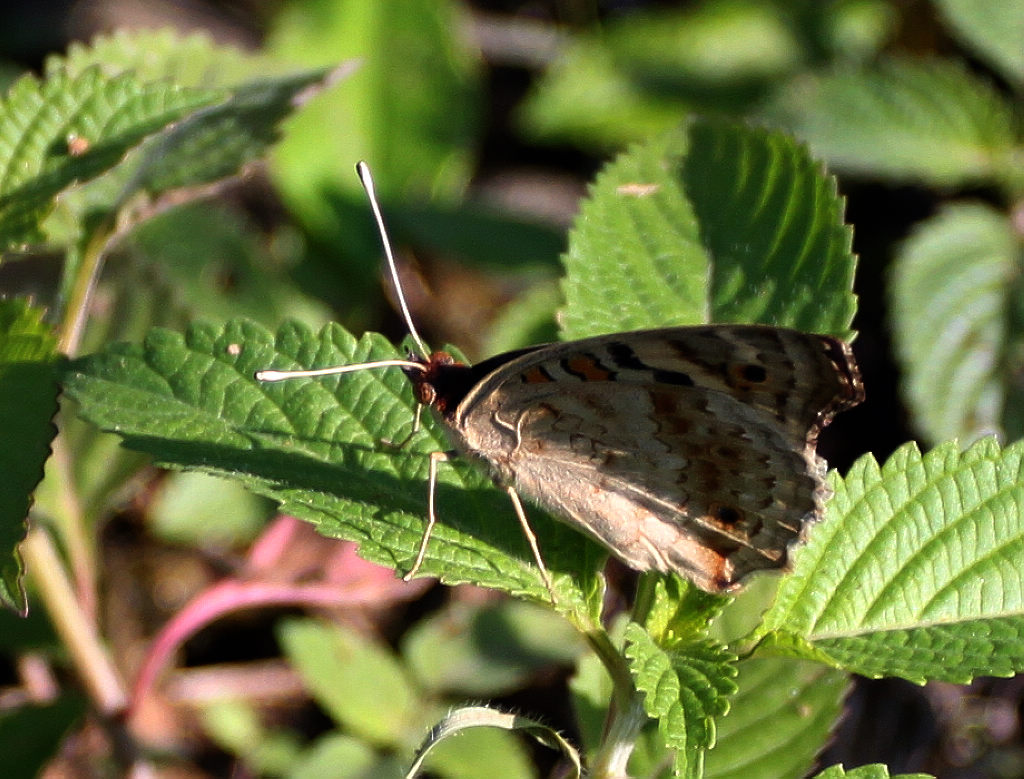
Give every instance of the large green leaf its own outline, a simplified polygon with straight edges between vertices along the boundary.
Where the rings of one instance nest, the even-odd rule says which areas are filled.
[[[53,418],[57,411],[57,360],[56,339],[42,319],[42,312],[23,301],[0,299],[0,430],[3,436],[0,452],[0,541],[0,602],[23,613],[27,606],[21,579],[23,570],[17,546],[25,535],[25,520],[30,506],[32,492],[42,478],[44,464],[50,453],[50,444],[56,433]]]
[[[947,186],[1004,180],[1012,186],[1020,186],[1020,170],[1014,161],[1018,142],[1011,108],[993,86],[952,61],[889,59],[867,70],[840,69],[817,78],[798,79],[779,96],[769,115],[791,129],[832,166],[861,175]]]
[[[596,31],[575,35],[560,49],[523,104],[522,121],[527,131],[544,139],[593,146],[606,151],[672,128],[688,113],[713,114],[749,111],[779,82],[828,49],[840,56],[861,58],[877,50],[894,25],[895,17],[879,4],[863,3],[804,4],[798,10],[755,0],[720,0],[676,6],[653,7],[611,17]]]
[[[323,192],[335,189],[357,191],[352,165],[364,158],[376,169],[381,196],[417,199],[437,196],[443,200],[460,194],[469,177],[470,149],[478,125],[478,59],[457,34],[460,8],[448,0],[315,0],[289,3],[276,15],[268,42],[268,51],[281,58],[310,67],[351,60],[360,63],[352,78],[310,106],[290,128],[288,138],[274,153],[273,174],[286,199],[306,224],[317,225],[332,217],[324,211]]]
[[[730,708],[727,715],[717,720],[718,736],[716,746],[707,753],[705,777],[709,779],[785,779],[806,775],[843,711],[843,701],[849,686],[849,675],[817,663],[786,658],[754,658],[739,662],[736,680],[738,690],[730,699]]]
[[[212,88],[237,85],[256,76],[274,70],[274,65],[265,58],[246,53],[229,45],[219,44],[206,32],[180,33],[168,28],[157,30],[134,30],[120,29],[98,36],[86,43],[72,41],[63,55],[48,57],[45,66],[46,75],[55,75],[62,71],[73,77],[97,66],[106,77],[111,78],[130,71],[141,82],[169,81],[179,86]]]
[[[595,182],[574,226],[565,262],[563,333],[566,338],[647,327],[715,322],[744,322],[772,324],[847,337],[856,302],[851,288],[855,261],[851,251],[851,231],[842,223],[843,205],[833,182],[798,144],[783,135],[732,123],[701,120],[626,152],[604,170]]]
[[[194,326],[185,336],[153,329],[143,345],[118,345],[75,362],[66,379],[67,392],[81,404],[84,416],[102,428],[119,433],[128,447],[152,454],[158,463],[231,475],[257,492],[282,502],[282,510],[315,522],[324,534],[359,541],[362,555],[384,565],[408,569],[418,548],[427,511],[427,453],[450,448],[440,428],[429,423],[403,448],[388,447],[384,440],[401,441],[411,430],[415,405],[407,382],[398,369],[366,371],[323,380],[259,384],[252,376],[257,369],[335,365],[401,356],[378,335],[356,340],[338,326],[329,326],[317,334],[295,324],[282,326],[275,337],[252,322],[236,321],[222,327]],[[506,496],[494,488],[485,474],[463,463],[440,467],[437,523],[422,572],[439,575],[447,582],[474,582],[545,600],[549,598]],[[560,605],[580,623],[591,624],[601,600],[596,574],[605,554],[575,531],[530,512],[544,558],[554,577]]]
[[[881,468],[870,455],[858,460],[844,480],[833,479],[835,494],[828,506],[828,516],[814,527],[807,545],[796,552],[794,573],[782,581],[776,601],[759,632],[771,634],[769,643],[786,652],[826,661],[870,677],[898,676],[920,683],[930,679],[964,683],[979,675],[1009,676],[1024,670],[1024,584],[1019,571],[1024,554],[1024,441],[1001,450],[994,439],[984,439],[962,453],[950,442],[922,456],[913,443],[900,448]]]
[[[230,89],[183,85],[171,79],[181,74],[187,83],[208,84],[227,59],[239,64],[230,70],[236,79],[252,68],[237,52],[224,53],[201,38],[185,38],[177,55],[192,54],[192,61],[176,59],[170,34],[132,36],[124,34],[99,40],[96,49],[76,47],[68,59],[50,58],[44,81],[28,75],[16,82],[0,106],[0,223],[0,246],[13,247],[45,241],[66,245],[76,243],[82,231],[109,218],[140,189],[154,196],[168,189],[203,184],[236,173],[242,165],[259,157],[277,137],[277,123],[296,109],[296,96],[320,83],[327,73],[322,70],[237,83]],[[59,202],[67,210],[44,227],[43,222]],[[135,65],[141,73],[122,69]]]
[[[986,434],[1004,431],[1011,440],[1024,435],[1024,420],[1016,409],[1020,402],[1012,393],[1012,377],[1018,369],[1011,343],[1023,337],[1010,314],[1020,293],[1015,279],[1024,254],[1007,216],[983,204],[952,205],[919,225],[900,248],[894,264],[890,294],[895,347],[904,369],[904,388],[909,410],[919,430],[933,443],[956,437],[968,443]]]
[[[223,99],[227,94],[218,90],[182,88],[170,82],[140,82],[131,73],[109,78],[96,66],[74,75],[56,69],[44,82],[27,75],[17,82],[0,105],[0,224],[0,245],[6,248],[43,240],[39,222],[54,207],[56,195],[74,184],[93,178],[119,164],[126,153],[150,134],[173,123],[190,112]],[[88,147],[79,152],[69,140],[77,138]]]
[[[1024,87],[1024,4],[1013,1],[1005,2],[993,2],[989,0],[933,0],[955,33],[960,38],[977,54],[1019,87]]]

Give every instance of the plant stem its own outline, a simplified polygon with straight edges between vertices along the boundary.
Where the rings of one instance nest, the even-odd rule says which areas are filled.
[[[95,549],[87,532],[83,509],[75,488],[75,479],[71,457],[64,434],[58,434],[52,444],[52,459],[58,485],[57,515],[54,519],[64,544],[69,561],[79,604],[87,619],[96,622],[98,609],[96,586],[97,579]]]
[[[83,250],[80,264],[76,270],[75,277],[61,323],[60,350],[69,357],[73,357],[81,341],[91,300],[101,271],[107,247],[117,236],[112,219],[108,218],[95,229]]]
[[[621,653],[613,644],[605,631],[599,629],[585,632],[586,639],[608,672],[613,682],[612,703],[622,709],[627,708],[635,689],[628,667]]]
[[[77,601],[64,566],[57,553],[51,537],[40,527],[33,527],[20,547],[28,573],[32,578],[49,614],[55,629],[72,658],[75,666],[94,705],[101,715],[112,718],[126,709],[127,697],[124,685],[110,657],[102,643],[95,623],[86,619]]]
[[[599,629],[586,632],[586,638],[608,672],[613,682],[612,697],[609,707],[605,734],[588,775],[596,779],[602,778],[625,777],[626,764],[635,746],[636,739],[647,718],[643,706],[643,697],[636,689],[627,664],[622,654],[614,645],[606,632]]]

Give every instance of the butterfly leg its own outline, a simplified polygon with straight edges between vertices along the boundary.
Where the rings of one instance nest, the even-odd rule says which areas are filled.
[[[403,576],[403,580],[409,581],[413,578],[420,568],[425,556],[429,539],[436,521],[435,500],[438,463],[447,461],[456,456],[457,452],[447,452],[435,451],[430,454],[428,476],[428,521],[423,533],[419,549],[412,568]]]
[[[506,486],[506,490],[511,500],[522,529],[529,545],[545,585],[552,600],[553,604],[557,605],[557,600],[550,575],[542,559],[536,537],[530,526],[522,503],[514,487]]]

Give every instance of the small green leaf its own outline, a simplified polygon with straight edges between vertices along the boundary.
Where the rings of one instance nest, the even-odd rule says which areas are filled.
[[[373,3],[327,0],[289,3],[275,17],[268,39],[268,50],[281,59],[314,67],[350,59],[360,63],[352,78],[304,110],[274,154],[273,174],[286,199],[308,225],[318,225],[332,216],[325,212],[324,190],[357,191],[352,165],[363,158],[376,170],[381,197],[449,200],[461,194],[469,176],[470,151],[479,120],[479,59],[455,31],[461,28],[459,5],[448,0],[389,0]]]
[[[286,655],[301,676],[307,690],[333,719],[347,730],[381,746],[398,746],[405,742],[406,729],[417,721],[419,708],[416,692],[404,668],[389,650],[348,628],[320,623],[312,620],[289,620],[280,626],[279,637]]]
[[[659,646],[645,630],[634,622],[626,627],[626,656],[630,663],[637,690],[644,695],[644,706],[649,716],[655,719],[667,746],[675,750],[674,764],[677,775],[697,778],[703,775],[704,753],[716,743],[716,719],[729,711],[728,696],[736,691],[735,656],[713,641],[678,642],[669,646]]]
[[[904,390],[910,411],[918,428],[933,442],[957,437],[967,443],[984,435],[1003,431],[1007,413],[1013,413],[1007,395],[1017,360],[1007,359],[1011,301],[1019,295],[1014,282],[1023,254],[1008,218],[984,204],[952,205],[919,225],[897,253],[890,289],[896,351],[904,366]],[[1005,430],[1010,440],[1024,435],[1024,418]]]
[[[933,779],[932,775],[919,773],[893,775],[889,773],[888,767],[880,764],[871,764],[858,767],[847,771],[840,765],[834,765],[815,775],[814,779]]]
[[[682,129],[626,152],[600,174],[580,212],[565,259],[563,337],[568,338],[647,327],[718,322],[746,322],[781,325],[847,337],[855,305],[852,282],[855,259],[851,251],[851,232],[842,222],[843,205],[833,182],[798,144],[783,135],[727,122],[695,120]]]
[[[150,134],[202,106],[209,105],[225,96],[219,90],[185,89],[168,82],[143,83],[128,73],[109,79],[96,66],[74,76],[56,70],[43,82],[30,75],[17,81],[0,105],[0,191],[0,246],[10,247],[44,240],[39,223],[53,207],[57,195],[72,185],[93,178],[119,164],[126,153]],[[89,146],[83,153],[73,153],[68,141],[75,136]]]
[[[222,699],[214,702],[202,710],[201,717],[205,729],[215,743],[239,757],[243,763],[253,771],[261,775],[277,776],[293,765],[300,751],[299,736],[287,730],[272,730],[263,725],[253,704],[243,700]]]
[[[1014,161],[1016,143],[1011,109],[990,84],[967,72],[962,66],[947,61],[891,59],[865,71],[840,70],[816,79],[799,79],[781,94],[769,113],[805,141],[832,166],[862,175],[948,186],[1000,180],[1020,180]]]
[[[642,592],[650,581],[654,587],[651,608],[644,621],[644,628],[657,643],[665,644],[706,634],[709,625],[729,602],[729,598],[704,592],[677,575],[666,575],[652,572],[644,575],[637,592]]]
[[[799,647],[799,640],[840,667],[871,677],[899,676],[921,684],[928,679],[965,683],[980,675],[1009,676],[1024,670],[1024,596],[1019,561],[1024,558],[1024,441],[1001,450],[994,439],[984,439],[961,453],[954,442],[945,444],[922,456],[913,443],[900,448],[881,468],[870,455],[856,462],[844,480],[832,479],[835,495],[829,503],[827,517],[815,526],[807,544],[794,554],[794,573],[782,581],[776,603],[766,615],[761,633],[775,631],[762,646],[807,656]]]
[[[943,15],[954,33],[982,59],[986,61],[1019,87],[1024,85],[1024,23],[1024,4],[1017,2],[992,2],[988,0],[935,0],[935,4]]]
[[[332,70],[323,69],[274,78],[264,78],[239,85],[222,103],[192,112],[183,121],[167,127],[157,136],[146,143],[132,166],[125,168],[130,173],[121,196],[122,200],[138,191],[158,194],[171,189],[208,183],[236,173],[242,166],[259,158],[279,137],[279,123],[296,110],[298,94],[322,88],[331,77]]]
[[[418,549],[426,518],[428,453],[450,449],[442,430],[425,417],[425,427],[400,450],[383,443],[408,437],[416,409],[408,382],[398,369],[370,370],[324,379],[262,384],[254,379],[255,370],[339,365],[401,356],[378,335],[357,340],[336,325],[328,326],[317,335],[297,324],[284,325],[275,337],[252,322],[236,321],[219,328],[197,325],[184,336],[159,329],[152,330],[142,346],[117,345],[74,363],[66,378],[67,392],[81,404],[83,416],[102,428],[120,433],[128,447],[152,454],[159,464],[232,476],[256,492],[281,502],[283,511],[315,522],[323,534],[358,541],[362,556],[383,565],[408,569]],[[447,583],[473,582],[546,601],[550,601],[506,494],[495,489],[486,474],[465,463],[441,466],[437,493],[439,518],[421,572],[440,575]],[[530,509],[529,514],[546,563],[554,576],[559,605],[577,626],[595,624],[603,590],[598,572],[606,555],[594,542]]]
[[[806,775],[842,713],[844,699],[850,685],[848,675],[817,663],[781,658],[754,658],[738,663],[737,692],[731,697],[729,714],[718,720],[717,744],[706,755],[705,779],[785,779]]]
[[[402,769],[396,758],[392,756],[385,757],[376,753],[372,747],[362,740],[332,731],[319,739],[297,756],[293,764],[284,775],[288,779],[322,779],[327,776],[333,779],[365,779],[369,777],[401,777]]]
[[[32,492],[43,477],[44,464],[50,453],[50,444],[57,431],[52,421],[57,411],[57,343],[49,327],[42,320],[43,312],[20,300],[0,300],[0,430],[4,436],[0,450],[0,526],[0,602],[22,613],[28,608],[22,584],[23,565],[16,548],[26,533],[25,522],[31,502]]]
[[[239,484],[205,474],[192,472],[171,474],[161,482],[148,511],[149,528],[155,537],[174,543],[191,545],[202,548],[238,547],[253,540],[266,521],[272,504],[247,491]]]
[[[525,602],[506,600],[480,607],[469,604],[458,604],[416,624],[405,636],[402,645],[402,653],[420,685],[431,691],[450,693],[478,698],[507,694],[523,686],[533,674],[556,665],[571,666],[584,649],[580,634],[550,609]]]

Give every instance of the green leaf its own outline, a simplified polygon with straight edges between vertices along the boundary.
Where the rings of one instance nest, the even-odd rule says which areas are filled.
[[[920,773],[893,775],[889,773],[888,767],[880,764],[862,765],[848,771],[840,765],[834,765],[815,775],[814,779],[932,779],[932,775]]]
[[[119,254],[131,252],[128,261],[109,274],[104,291],[105,296],[115,296],[120,308],[114,309],[114,315],[131,306],[142,307],[146,301],[137,301],[139,286],[145,286],[154,302],[147,327],[133,333],[119,333],[117,339],[139,340],[150,325],[183,326],[201,316],[218,321],[243,316],[268,325],[276,325],[286,318],[294,318],[312,326],[322,325],[331,319],[327,308],[299,292],[282,266],[280,254],[268,248],[266,236],[236,212],[207,200],[188,203],[153,216],[135,227],[119,247]]]
[[[402,768],[395,757],[382,757],[366,742],[350,736],[333,732],[319,738],[299,755],[284,776],[288,779],[321,779],[326,776],[335,779],[365,779],[369,777],[399,777],[402,773]]]
[[[567,305],[562,314],[563,338],[648,327],[719,322],[750,322],[781,325],[847,337],[855,305],[852,282],[855,259],[850,250],[851,232],[842,222],[843,202],[836,193],[835,184],[807,155],[804,149],[785,136],[733,123],[699,120],[623,154],[599,175],[571,233],[563,289]]]
[[[729,709],[728,696],[736,691],[735,656],[719,645],[710,641],[678,642],[670,646],[659,646],[645,630],[635,623],[630,623],[626,629],[625,638],[627,642],[625,653],[638,691],[644,695],[644,706],[649,716],[655,719],[667,746],[675,750],[674,766],[676,774],[689,777],[703,776],[704,752],[716,744],[716,718],[725,714]]]
[[[169,127],[146,144],[133,165],[126,169],[131,172],[121,198],[141,190],[155,195],[171,189],[213,182],[234,174],[244,165],[261,157],[269,146],[279,139],[279,122],[295,111],[300,93],[304,96],[326,85],[332,74],[331,70],[322,69],[274,78],[264,78],[239,85],[222,103],[192,112],[186,119]]]
[[[73,76],[57,69],[43,82],[30,75],[17,81],[0,105],[0,191],[0,246],[7,247],[43,241],[40,222],[53,207],[55,196],[74,184],[93,178],[119,164],[126,153],[146,137],[200,107],[219,100],[225,94],[217,90],[183,88],[168,82],[143,83],[130,74],[109,78],[96,66]],[[68,141],[75,136],[89,145],[82,154],[74,153]]]
[[[238,756],[250,770],[260,775],[278,776],[294,764],[300,752],[299,736],[295,733],[285,730],[272,730],[262,724],[254,704],[240,699],[223,699],[213,702],[202,710],[201,717],[204,728],[213,741],[227,751]]]
[[[217,44],[207,32],[181,33],[169,28],[157,30],[134,30],[121,29],[97,36],[86,43],[72,40],[63,56],[52,55],[46,61],[44,71],[47,75],[56,75],[62,70],[75,77],[96,66],[109,78],[131,71],[139,82],[167,81],[183,87],[218,87],[236,85],[259,74],[265,74],[274,67],[266,58],[255,56],[229,45]]]
[[[95,224],[115,211],[140,188],[156,195],[170,188],[202,184],[236,173],[240,166],[256,158],[276,137],[276,124],[295,109],[294,98],[322,78],[324,71],[247,82],[229,90],[177,85],[168,79],[177,74],[194,83],[209,83],[212,70],[232,70],[238,78],[247,67],[227,68],[226,62],[239,53],[223,54],[199,37],[183,39],[177,56],[194,55],[190,63],[172,55],[174,37],[166,33],[135,38],[124,34],[100,41],[95,48],[76,48],[67,61],[55,57],[48,62],[44,82],[28,75],[17,82],[0,106],[0,206],[0,245],[10,247],[45,241],[68,244],[75,242],[86,216]],[[59,195],[64,211],[46,227],[41,224],[53,210]],[[119,69],[138,64],[143,75]],[[94,65],[107,54],[112,61]],[[116,168],[117,176],[102,176]]]
[[[419,707],[415,690],[405,670],[389,650],[349,628],[303,619],[283,622],[278,632],[284,652],[300,675],[307,690],[332,718],[350,732],[381,746],[398,747],[406,741],[406,729],[418,721]]]
[[[558,283],[553,280],[535,284],[499,311],[487,329],[485,354],[497,354],[535,344],[557,341],[559,328],[554,317],[562,299]]]
[[[191,472],[171,474],[161,482],[148,510],[149,530],[156,537],[168,542],[205,548],[239,548],[252,541],[266,524],[271,506],[268,502],[246,490],[240,484],[204,474]]]
[[[4,746],[3,764],[5,777],[9,779],[33,779],[43,774],[46,766],[52,761],[69,729],[85,714],[86,707],[82,699],[65,696],[50,704],[42,706],[26,705],[0,714],[0,741]]]
[[[957,437],[968,443],[986,434],[1004,431],[1011,440],[1024,434],[1024,418],[1007,419],[1017,404],[1007,401],[1017,360],[1010,358],[1010,302],[1020,296],[1014,280],[1024,255],[1008,217],[983,204],[948,205],[941,213],[919,224],[897,254],[890,288],[894,343],[904,371],[904,391],[915,425],[933,442]]]
[[[504,712],[488,707],[473,706],[454,710],[433,727],[426,739],[417,750],[416,757],[405,778],[417,777],[425,762],[443,775],[461,779],[473,779],[499,770],[501,776],[513,778],[533,776],[534,772],[521,751],[510,749],[518,745],[508,739],[508,732],[521,731],[549,748],[559,750],[572,766],[572,774],[565,774],[572,779],[579,779],[582,771],[578,752],[559,732],[549,726],[525,716]]]
[[[730,599],[724,596],[714,595],[704,592],[677,575],[667,575],[651,572],[644,575],[638,587],[638,597],[649,585],[653,584],[651,606],[644,620],[644,628],[657,643],[664,644],[706,634],[710,623],[719,615]]]
[[[57,411],[57,343],[49,327],[42,320],[43,312],[22,300],[0,300],[0,430],[3,434],[3,444],[0,448],[0,471],[4,475],[0,485],[0,602],[20,612],[25,612],[27,604],[22,584],[23,565],[16,548],[26,533],[25,522],[31,502],[31,494],[42,478],[44,465],[50,453],[50,444],[57,431],[52,421]]]
[[[799,79],[781,94],[768,114],[795,132],[834,167],[860,175],[949,186],[1004,180],[1019,183],[1020,175],[1013,158],[1017,151],[1012,110],[990,84],[967,72],[961,65],[939,60],[912,60],[890,59],[868,70],[839,70],[815,79]]]
[[[510,779],[529,779],[536,776],[536,770],[522,746],[512,733],[518,731],[531,736],[544,746],[561,751],[566,760],[573,764],[574,772],[564,775],[569,779],[579,779],[581,773],[579,756],[575,749],[554,729],[528,717],[477,706],[455,709],[433,727],[426,741],[418,748],[416,758],[405,775],[409,779],[420,775],[421,766],[432,769],[431,773],[451,779],[475,779],[493,774]]]
[[[797,67],[803,56],[799,39],[782,7],[741,0],[690,5],[684,10],[669,9],[653,12],[627,14],[602,26],[599,34],[583,35],[570,42],[538,81],[522,108],[522,121],[528,132],[544,139],[566,141],[602,148],[615,147],[670,129],[689,111],[741,110],[762,96],[773,81]]]
[[[1021,44],[1024,39],[1024,4],[1017,2],[992,2],[988,0],[934,0],[936,5],[955,34],[982,59],[1019,87],[1024,85],[1024,48]]]
[[[358,541],[361,555],[380,564],[408,569],[419,546],[427,513],[427,454],[450,448],[441,429],[429,423],[400,450],[381,442],[403,440],[411,431],[415,406],[407,380],[397,369],[369,370],[327,379],[260,384],[252,376],[257,369],[339,365],[401,356],[380,337],[371,335],[357,341],[338,326],[328,326],[317,335],[296,324],[284,325],[275,336],[251,322],[236,321],[221,327],[196,325],[184,336],[155,328],[141,346],[117,345],[74,363],[66,378],[66,391],[81,404],[83,416],[102,428],[120,433],[128,447],[152,454],[159,464],[229,475],[256,492],[282,502],[282,510],[314,522],[323,534]],[[550,601],[506,494],[495,489],[486,474],[458,462],[439,468],[438,519],[422,570],[452,583],[476,583]],[[554,577],[560,606],[577,626],[595,624],[603,593],[598,570],[606,553],[579,533],[529,511],[547,565]]]
[[[460,29],[460,8],[447,0],[389,0],[380,2],[318,0],[291,3],[275,16],[267,47],[276,57],[314,66],[353,59],[360,63],[353,77],[303,111],[274,155],[273,174],[287,201],[307,224],[315,226],[333,218],[325,209],[323,190],[357,191],[357,183],[351,168],[357,160],[366,159],[376,171],[381,197],[424,199],[435,196],[444,201],[460,194],[468,179],[471,156],[469,150],[479,122],[479,61],[455,32]]]
[[[718,730],[716,746],[707,753],[705,779],[785,779],[806,775],[842,713],[844,699],[849,686],[849,676],[818,663],[780,658],[754,658],[738,663],[737,692],[731,697],[729,714],[717,720]]]
[[[1018,561],[1024,558],[1024,441],[1001,449],[994,439],[984,439],[961,453],[953,442],[944,444],[922,456],[914,444],[903,446],[880,468],[871,455],[857,461],[844,480],[832,479],[835,491],[825,519],[814,527],[807,545],[796,550],[793,575],[783,578],[775,604],[766,615],[761,634],[773,632],[763,646],[787,653],[832,660],[833,664],[869,677],[898,676],[920,684],[929,679],[965,683],[978,676],[1010,676],[1024,669],[1024,592]]]
[[[580,634],[550,609],[524,602],[506,600],[481,606],[467,603],[456,603],[450,608],[419,622],[405,634],[402,644],[402,654],[419,684],[428,690],[481,698],[507,694],[523,686],[534,674],[557,665],[571,666],[584,649]]]

